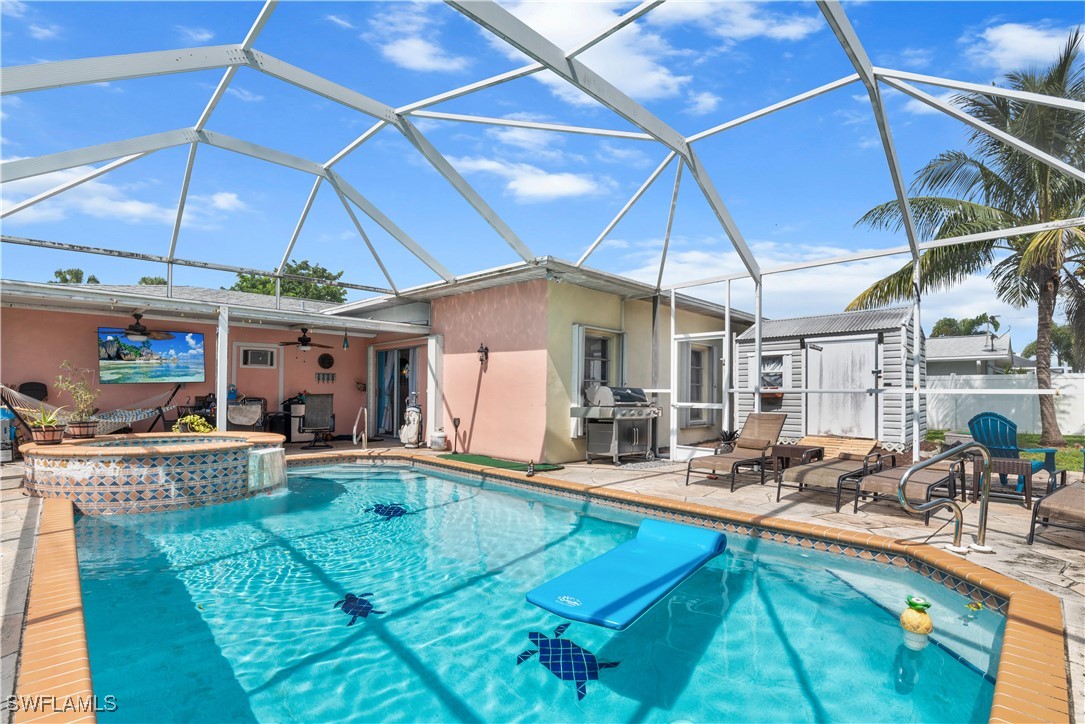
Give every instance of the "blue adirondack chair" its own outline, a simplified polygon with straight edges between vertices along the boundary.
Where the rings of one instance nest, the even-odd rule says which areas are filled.
[[[973,438],[989,449],[992,458],[1007,458],[1020,459],[1020,452],[1045,453],[1045,461],[1031,461],[1033,475],[1042,469],[1055,474],[1055,457],[1057,450],[1053,448],[1018,448],[1016,424],[1004,416],[991,412],[985,412],[977,415],[968,421],[968,427]],[[1020,493],[1024,488],[1024,479],[1019,475],[1017,489]],[[1000,479],[1002,485],[1006,485],[1006,474],[1001,474]]]

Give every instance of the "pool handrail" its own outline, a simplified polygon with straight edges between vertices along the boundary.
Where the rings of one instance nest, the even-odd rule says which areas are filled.
[[[980,443],[973,441],[946,450],[911,466],[902,476],[898,485],[898,499],[905,511],[917,514],[923,514],[940,507],[950,507],[954,516],[954,539],[952,544],[946,546],[947,550],[965,555],[970,549],[982,552],[993,552],[985,543],[991,472],[991,456],[989,450]],[[984,460],[983,484],[981,492],[979,521],[976,542],[967,547],[961,547],[963,512],[956,500],[949,498],[929,501],[915,506],[906,497],[905,490],[910,477],[916,472],[948,458],[958,455],[971,449],[976,449]]]

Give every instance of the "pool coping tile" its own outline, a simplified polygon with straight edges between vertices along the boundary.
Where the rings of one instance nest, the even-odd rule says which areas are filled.
[[[31,711],[21,708],[14,713],[14,722],[47,721],[64,722],[97,720],[93,711],[64,710],[69,702],[73,705],[93,705],[93,691],[83,611],[74,524],[74,504],[64,498],[47,498],[42,501],[41,516],[36,545],[16,687],[16,696],[24,699],[41,696],[39,708],[49,711]]]
[[[1069,721],[1069,679],[1063,615],[1058,598],[931,545],[756,514],[752,514],[550,478],[541,473],[529,478],[524,474],[406,451],[333,451],[288,457],[289,469],[336,463],[402,464],[465,473],[474,479],[570,497],[754,537],[773,539],[792,545],[829,551],[908,568],[996,608],[1007,617],[989,721]],[[93,697],[82,604],[72,502],[62,498],[45,498],[43,503],[16,694],[54,696],[59,703],[70,697]],[[95,721],[94,712],[71,711],[46,714],[18,711],[14,721]],[[37,683],[55,682],[44,690],[27,690]]]

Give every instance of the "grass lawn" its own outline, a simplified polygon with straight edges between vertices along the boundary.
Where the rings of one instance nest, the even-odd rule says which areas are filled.
[[[1059,448],[1056,457],[1056,468],[1062,470],[1083,471],[1083,459],[1082,446],[1085,446],[1085,436],[1079,435],[1064,435],[1067,446]],[[1040,434],[1029,434],[1019,433],[1018,438],[1018,445],[1025,448],[1035,448],[1042,447],[1039,443]],[[929,430],[925,439],[930,442],[941,442],[944,438],[946,430]],[[1045,456],[1041,453],[1024,453],[1025,458],[1043,461]]]

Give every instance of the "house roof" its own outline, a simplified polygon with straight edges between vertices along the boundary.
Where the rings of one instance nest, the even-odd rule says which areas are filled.
[[[256,324],[278,329],[298,329],[304,327],[316,332],[370,336],[383,332],[415,335],[428,333],[428,324],[328,315],[327,309],[336,305],[326,302],[283,297],[277,309],[274,296],[199,287],[175,286],[173,296],[167,297],[162,286],[81,284],[69,285],[0,279],[0,293],[5,307],[11,306],[52,311],[84,313],[144,314],[147,321],[184,318],[213,324],[222,308],[228,308],[231,323]]]
[[[909,320],[911,313],[911,307],[898,307],[833,314],[762,321],[762,339],[772,339],[885,331],[898,328]],[[754,340],[755,330],[751,327],[738,337],[739,341]]]
[[[173,290],[173,297],[177,299],[208,302],[212,304],[258,308],[277,309],[284,311],[312,312],[319,313],[339,305],[335,303],[282,296],[278,308],[274,296],[232,290],[190,286],[174,285]],[[166,297],[166,285],[94,285],[95,289],[108,293],[131,294]],[[56,285],[63,287],[76,286],[84,290],[89,285]]]
[[[512,284],[543,279],[559,283],[567,283],[629,299],[650,298],[659,293],[663,296],[664,304],[669,304],[669,292],[658,292],[653,285],[618,275],[580,266],[552,257],[541,257],[530,263],[518,263],[458,276],[450,282],[435,282],[399,290],[399,296],[387,295],[339,305],[328,310],[328,314],[361,317],[412,301],[429,301],[444,297]],[[723,317],[725,313],[724,305],[678,293],[675,298],[678,309]],[[732,320],[751,323],[755,320],[752,313],[731,307]]]
[[[931,337],[927,339],[926,350],[926,358],[928,362],[937,361],[968,361],[985,360],[1003,362],[1008,365],[1013,363],[1013,355],[1009,338],[1006,334],[1001,337],[979,334],[975,335]]]

